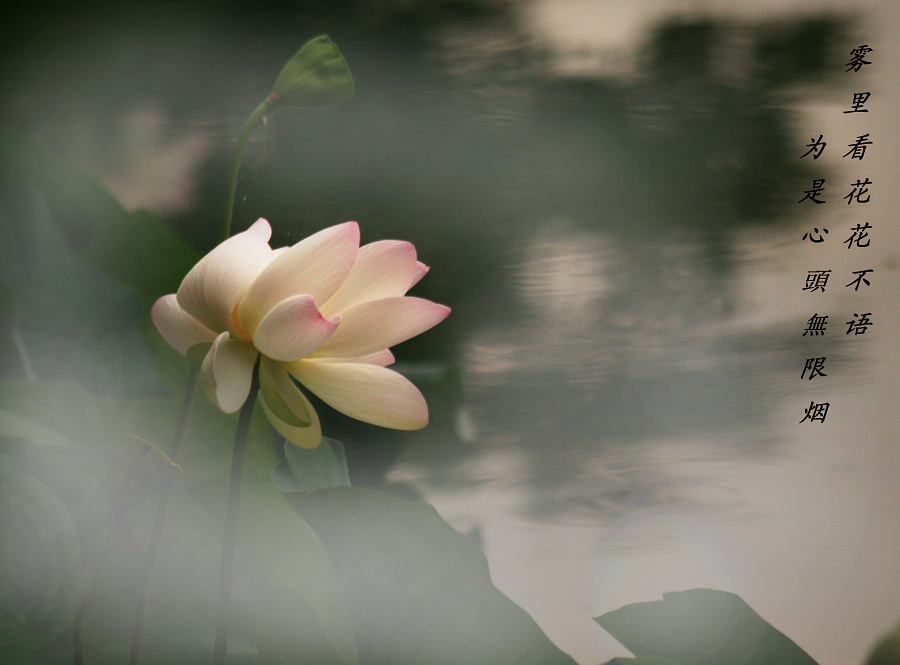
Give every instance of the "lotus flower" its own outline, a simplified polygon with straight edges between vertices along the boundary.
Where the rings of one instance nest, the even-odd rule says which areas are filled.
[[[185,277],[176,294],[164,295],[152,307],[152,320],[165,340],[183,355],[196,344],[211,344],[200,368],[201,385],[217,407],[228,414],[239,410],[249,396],[254,365],[259,357],[260,401],[272,425],[288,440],[301,447],[314,448],[321,442],[321,428],[317,415],[295,380],[337,410],[361,421],[395,429],[408,430],[423,428],[428,422],[427,404],[418,389],[401,375],[386,367],[395,361],[389,348],[433,327],[450,313],[448,307],[404,294],[428,272],[409,242],[385,240],[359,247],[359,227],[354,221],[324,229],[293,246],[274,250],[268,245],[272,227],[262,218],[245,231],[226,240],[198,262]]]

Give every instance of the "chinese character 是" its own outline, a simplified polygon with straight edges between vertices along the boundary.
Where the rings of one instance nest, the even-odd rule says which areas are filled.
[[[857,247],[868,247],[870,244],[870,240],[866,240],[865,245],[861,242],[868,237],[867,229],[874,228],[865,221],[863,226],[857,224],[852,230],[852,236],[843,242],[848,245],[849,250],[855,243]]]
[[[870,92],[853,93],[853,98],[850,109],[842,112],[845,114],[863,112],[868,112],[868,109],[862,108],[870,97]]]
[[[854,271],[851,273],[857,275],[857,278],[849,283],[844,287],[848,287],[855,284],[854,290],[858,291],[862,281],[867,285],[865,286],[870,286],[870,283],[868,279],[865,279],[865,275],[871,272],[874,272],[874,269],[864,269],[866,270]]]
[[[849,327],[845,334],[849,334],[852,332],[856,335],[864,334],[869,326],[873,326],[873,322],[868,317],[872,314],[870,312],[860,315],[853,313],[854,319],[848,322]],[[856,320],[857,316],[860,320]]]
[[[804,146],[810,148],[807,152],[801,155],[801,159],[812,153],[815,161],[822,153],[827,144],[827,143],[823,141],[823,135],[819,135],[818,139],[811,138],[811,143]]]
[[[824,203],[826,202],[817,198],[817,196],[824,190],[824,186],[825,179],[814,179],[812,188],[805,191],[805,196],[797,202],[802,202],[808,199],[818,204]]]
[[[861,197],[869,191],[867,186],[874,183],[867,178],[862,181],[858,180],[852,185],[853,189],[848,195],[843,198],[848,200],[848,205],[852,203],[855,197],[856,202],[863,204],[870,202],[870,196],[867,196],[864,201]]]
[[[808,379],[811,380],[817,376],[827,376],[823,370],[826,357],[820,357],[816,358],[810,358],[806,359],[805,365],[801,375],[801,381],[805,376],[806,372],[809,370],[809,374]]]
[[[824,241],[824,237],[822,235],[819,231],[815,226],[812,233],[808,232],[803,235],[802,240],[809,238],[810,241],[814,243],[820,243]],[[823,227],[823,231],[826,235],[828,233],[828,229]],[[819,237],[814,237],[813,234],[815,234]]]
[[[869,133],[857,137],[856,142],[848,145],[851,149],[842,156],[845,157],[850,156],[851,159],[857,159],[862,160],[866,151],[866,147],[873,144],[873,142],[869,140]]]
[[[816,313],[808,320],[808,324],[802,336],[806,336],[808,333],[812,336],[824,335],[827,322],[828,315],[820,316]]]
[[[845,64],[848,68],[845,72],[853,71],[857,72],[861,69],[863,65],[868,65],[872,63],[864,59],[867,54],[874,51],[866,43],[851,50],[851,61]]]
[[[805,415],[803,419],[798,422],[802,423],[808,420],[812,422],[818,421],[824,423],[830,403],[816,403],[812,400],[809,407],[805,409]]]
[[[809,290],[813,292],[820,290],[824,292],[831,270],[809,270],[806,279],[806,285],[802,290]]]

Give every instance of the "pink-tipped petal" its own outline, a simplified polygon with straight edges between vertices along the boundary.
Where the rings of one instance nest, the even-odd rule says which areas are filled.
[[[175,293],[159,298],[151,309],[151,317],[155,326],[165,340],[182,355],[186,354],[188,349],[198,343],[210,343],[215,340],[216,334],[182,309],[178,303]]]
[[[238,310],[238,316],[242,327],[250,336],[255,336],[256,328],[273,307],[288,297],[303,294],[311,295],[317,303],[324,302],[334,294],[346,277],[355,261],[359,246],[359,228],[355,222],[347,222],[321,231],[303,240],[276,257],[256,278],[241,301]]]
[[[232,413],[240,409],[246,400],[250,390],[254,365],[258,354],[257,350],[249,343],[231,339],[228,333],[222,333],[214,341],[201,366],[201,384],[212,402],[225,413]]]
[[[417,388],[406,378],[389,369],[370,364],[338,362],[324,362],[312,360],[301,360],[289,364],[289,371],[305,386],[332,407],[353,418],[384,427],[403,430],[420,429],[428,424],[428,411],[426,401]]]
[[[412,288],[416,284],[430,271],[430,267],[422,263],[417,261],[416,266],[416,270],[414,275],[407,289],[408,290]]]
[[[298,295],[287,298],[276,305],[260,322],[253,336],[253,343],[263,355],[278,361],[288,361],[301,359],[313,352],[338,329],[338,318],[327,320],[322,316],[311,295]]]
[[[404,295],[413,283],[421,278],[420,269],[421,264],[416,260],[416,248],[409,242],[392,240],[384,240],[371,243],[360,248],[355,263],[343,283],[330,299],[322,305],[321,309],[329,315],[342,312],[362,303],[368,301]]]
[[[342,313],[340,327],[316,352],[316,357],[335,356],[351,357],[365,355],[396,345],[429,329],[444,320],[451,311],[448,307],[423,299],[411,297],[394,297],[364,303]]]
[[[271,235],[271,228],[266,220],[260,219],[247,230],[226,240],[215,248],[195,265],[184,279],[177,292],[178,304],[208,328],[218,333],[225,331],[236,333],[231,314],[244,294],[253,282],[274,257],[268,242]]]

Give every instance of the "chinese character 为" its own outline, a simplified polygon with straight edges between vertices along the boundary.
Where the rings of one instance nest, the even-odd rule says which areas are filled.
[[[811,138],[811,143],[806,145],[810,149],[800,157],[801,159],[812,153],[815,161],[822,153],[827,143],[823,141],[823,135],[819,135],[818,139]]]
[[[806,285],[802,290],[809,290],[813,292],[820,290],[824,292],[831,270],[809,270],[806,280]]]
[[[854,290],[858,291],[862,281],[868,286],[870,286],[870,283],[868,279],[865,279],[865,275],[871,272],[874,272],[874,269],[865,269],[867,270],[853,271],[853,275],[854,274],[859,276],[844,287],[848,287],[854,284],[856,285]]]
[[[844,114],[862,112],[868,112],[868,109],[862,108],[870,97],[870,92],[853,93],[853,98],[850,109],[843,111]]]
[[[808,420],[812,422],[818,421],[824,423],[830,403],[816,403],[812,400],[809,407],[805,409],[805,415],[803,419],[798,422],[802,423]]]
[[[869,140],[869,133],[857,137],[855,144],[847,144],[851,149],[842,156],[846,157],[849,155],[851,159],[857,159],[862,160],[866,151],[866,147],[873,144],[873,142]]]
[[[811,380],[817,376],[827,376],[823,370],[826,357],[819,357],[817,358],[810,358],[806,359],[805,365],[801,375],[801,381],[805,376],[808,369],[810,373],[807,380]]]
[[[843,243],[848,244],[848,249],[850,249],[855,243],[857,247],[868,247],[870,244],[870,240],[866,240],[865,244],[862,244],[862,240],[868,238],[867,230],[873,228],[868,222],[865,222],[863,226],[857,224],[852,230],[852,235]]]
[[[828,315],[820,316],[816,313],[808,320],[808,324],[802,336],[806,336],[808,333],[812,336],[824,335],[827,322]]]
[[[805,195],[798,203],[808,199],[818,204],[825,203],[825,201],[817,199],[817,196],[824,190],[824,186],[825,179],[814,179],[812,188],[805,191]]]
[[[874,184],[867,177],[863,181],[858,180],[852,185],[853,189],[847,196],[843,197],[844,199],[848,199],[848,205],[852,203],[855,197],[857,202],[862,204],[870,202],[870,196],[867,196],[864,201],[861,197],[869,191],[867,185]]]
[[[857,72],[861,69],[863,65],[868,65],[872,63],[864,59],[867,53],[874,51],[866,43],[851,50],[851,60],[849,63],[845,63],[848,68],[845,72],[853,71]]]
[[[855,312],[853,315],[854,319],[848,322],[849,327],[845,334],[849,334],[852,332],[856,335],[864,334],[869,326],[873,326],[873,322],[868,317],[872,314],[870,312],[859,315]],[[860,320],[856,320],[857,316]]]
[[[814,227],[812,233],[806,232],[802,238],[803,241],[808,237],[811,242],[816,243],[820,243],[824,241],[824,237],[819,232],[818,228]],[[824,233],[827,234],[829,229],[823,228]],[[813,233],[814,234],[818,235],[818,238],[813,237]]]

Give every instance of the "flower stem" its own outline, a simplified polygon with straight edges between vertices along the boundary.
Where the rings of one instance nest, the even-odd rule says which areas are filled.
[[[280,102],[280,98],[276,93],[272,93],[269,97],[260,104],[251,114],[246,121],[237,143],[231,167],[228,176],[228,186],[226,198],[225,220],[222,231],[221,242],[231,236],[231,226],[233,214],[233,210],[239,172],[246,148],[253,131],[263,116],[276,106]]]
[[[161,498],[154,528],[142,576],[137,614],[133,634],[130,665],[139,665],[140,661],[151,585],[155,564],[166,523],[174,482],[170,480],[166,485]],[[170,455],[170,460],[177,465],[181,455],[187,427],[195,399],[199,380],[199,364],[192,363],[172,449]]]
[[[219,580],[219,593],[213,665],[224,665],[225,661],[228,636],[232,581],[232,574],[244,462],[250,424],[259,385],[259,363],[253,368],[253,377],[249,395],[241,410],[235,434],[229,490],[225,522]]]

